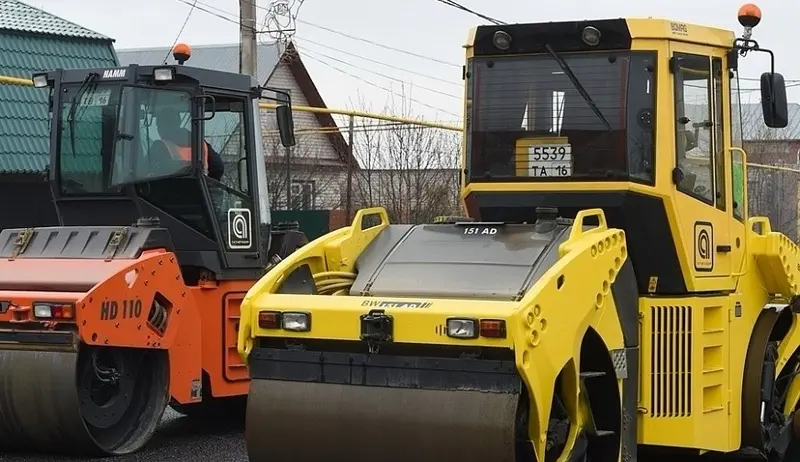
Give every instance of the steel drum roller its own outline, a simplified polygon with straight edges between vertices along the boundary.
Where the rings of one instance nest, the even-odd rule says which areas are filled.
[[[19,350],[0,350],[0,452],[22,450],[27,451],[68,453],[85,455],[116,455],[129,453],[138,449],[153,432],[165,408],[168,397],[166,391],[167,381],[166,362],[157,360],[158,352],[135,351],[123,349],[102,351],[98,356],[87,347],[80,352],[50,352]],[[104,382],[96,371],[109,373]]]
[[[363,460],[379,460],[383,462],[440,462],[444,460],[456,460],[460,462],[515,462],[515,424],[519,398],[518,394],[469,391],[452,391],[378,387],[265,380],[252,380],[250,390],[246,425],[249,460],[253,462],[341,462]],[[413,454],[406,448],[415,447]]]

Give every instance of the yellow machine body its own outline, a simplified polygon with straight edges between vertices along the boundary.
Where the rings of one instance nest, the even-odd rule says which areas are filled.
[[[730,31],[666,20],[632,19],[482,26],[471,31],[467,47],[462,195],[470,218],[434,224],[393,225],[381,208],[358,211],[352,225],[316,239],[280,263],[250,290],[243,303],[238,349],[249,365],[252,379],[247,418],[247,446],[252,461],[379,460],[531,462],[670,460],[711,454],[737,456],[755,454],[771,462],[800,458],[800,429],[793,422],[800,397],[799,248],[785,236],[771,230],[768,219],[747,216],[746,154],[741,150],[737,58],[760,48],[749,36],[753,15],[739,13],[747,37],[738,40]],[[783,79],[773,71],[763,74],[764,118],[769,127],[786,126]],[[706,102],[690,102],[687,89],[706,81]],[[522,80],[526,88],[508,96]],[[617,87],[610,96],[601,89]]]

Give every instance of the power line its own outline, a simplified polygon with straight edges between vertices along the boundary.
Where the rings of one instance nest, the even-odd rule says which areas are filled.
[[[416,103],[441,112],[460,118],[459,115],[428,104],[395,92],[382,86],[339,68],[319,58],[316,58],[308,53],[303,54],[310,59],[331,68],[341,73],[349,76],[388,93],[406,98]]]
[[[307,38],[296,35],[295,37],[301,40],[329,50],[338,52],[347,55],[392,69],[404,72],[451,85],[461,87],[463,83],[458,83],[454,81],[447,80],[428,74],[423,73],[406,68],[401,67],[386,63],[381,61],[366,57],[362,55],[347,51],[324,44],[312,40]]]
[[[464,11],[474,15],[480,18],[488,21],[496,25],[505,25],[506,23],[473,10],[466,7],[460,4],[453,0],[435,0],[445,5],[453,7],[462,11]]]
[[[405,50],[380,43],[364,38],[351,35],[323,26],[299,19],[297,19],[297,22],[327,31],[350,39],[359,41],[386,49],[422,59],[424,59],[441,64],[458,68],[462,68],[462,65],[449,62]]]
[[[313,60],[318,62],[339,72],[354,78],[367,84],[397,96],[405,97],[405,95],[399,94],[391,90],[374,83],[363,78],[350,73],[328,63],[321,59],[309,56],[307,52],[303,54]],[[213,15],[218,18],[238,25],[239,21],[221,15],[221,14],[211,11],[200,6],[196,6],[197,9]],[[460,118],[459,115],[419,101],[412,98],[408,98],[409,100],[438,111]],[[226,14],[232,14],[207,4],[199,0],[193,0],[198,4],[210,7]],[[193,5],[187,0],[176,0],[187,5]]]
[[[215,17],[234,24],[238,26],[241,25],[237,15],[230,14],[231,13],[198,0],[191,1],[187,0],[175,0],[177,1],[193,7],[195,9],[202,11]],[[236,19],[224,16],[219,12],[229,15],[234,16]]]
[[[445,65],[461,68],[462,64],[457,64],[445,61],[388,45],[365,38],[352,35],[324,26],[300,19],[296,17],[295,21],[312,27],[327,31],[331,33],[386,49]],[[204,6],[226,14],[233,15],[231,13],[222,9],[209,4],[201,0],[198,0],[197,3]],[[270,11],[267,7],[260,5],[256,1],[242,0],[242,2],[252,4],[259,10]],[[176,0],[188,4],[188,0]],[[257,33],[266,33],[266,31],[257,31]],[[229,17],[224,19],[230,21]]]
[[[413,84],[404,80],[375,71],[348,62],[317,51],[313,51],[314,54],[340,63],[361,70],[372,73],[378,76],[401,83],[412,85]],[[445,92],[420,85],[415,86],[427,91],[445,96],[454,99],[461,100],[462,97]],[[309,52],[306,48],[305,53]]]
[[[164,64],[167,64],[169,57],[170,53],[177,43],[189,20],[193,11],[194,11],[198,0],[194,0],[189,11],[186,16],[184,21],[175,39],[172,44],[168,50],[166,55],[164,59]]]

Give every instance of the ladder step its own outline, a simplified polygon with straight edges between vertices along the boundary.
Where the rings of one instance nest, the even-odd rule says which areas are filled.
[[[579,374],[581,379],[593,378],[602,377],[606,375],[605,372],[582,372]]]
[[[615,433],[614,431],[604,430],[596,430],[596,436],[600,437],[611,436],[615,435]]]

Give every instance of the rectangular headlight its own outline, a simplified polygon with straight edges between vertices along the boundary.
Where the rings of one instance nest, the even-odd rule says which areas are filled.
[[[34,87],[39,88],[43,88],[48,86],[47,75],[48,74],[36,74],[32,76],[32,80]]]
[[[310,316],[308,313],[300,312],[283,312],[281,317],[282,327],[285,330],[299,332],[306,332],[310,330]]]
[[[52,318],[52,314],[51,305],[47,304],[34,304],[34,316],[38,318]]]
[[[174,69],[168,67],[166,68],[158,68],[154,69],[154,81],[169,81],[173,80],[174,76]]]
[[[478,321],[470,318],[447,318],[447,334],[449,337],[463,339],[472,339],[478,337]]]

